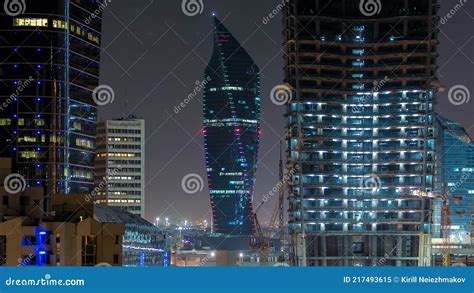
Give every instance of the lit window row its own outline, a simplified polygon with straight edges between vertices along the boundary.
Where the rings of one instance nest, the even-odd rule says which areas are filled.
[[[14,26],[25,27],[37,27],[35,26],[44,27],[48,27],[48,19],[44,18],[16,18],[13,20],[13,24]]]
[[[140,204],[141,202],[141,200],[139,199],[110,199],[102,202],[109,203],[133,203]]]
[[[20,27],[49,27],[48,19],[44,18],[15,18],[13,21],[13,26]],[[70,24],[69,28],[70,32],[74,34],[82,37],[88,39],[88,40],[97,44],[100,44],[100,37],[97,35],[76,25]],[[66,22],[59,20],[53,20],[52,25],[53,28],[66,29],[68,28],[68,24]]]

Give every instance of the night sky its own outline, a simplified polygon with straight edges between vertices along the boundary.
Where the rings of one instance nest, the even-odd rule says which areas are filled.
[[[254,201],[259,202],[278,182],[278,145],[283,136],[284,121],[284,106],[275,106],[270,99],[270,92],[273,87],[282,83],[283,77],[282,17],[281,12],[266,25],[262,21],[282,0],[203,0],[204,6],[202,14],[191,17],[182,13],[181,0],[112,0],[103,14],[101,83],[112,87],[116,93],[114,103],[99,107],[100,119],[118,118],[130,112],[146,120],[146,218],[152,222],[157,216],[163,219],[167,217],[179,221],[210,220],[210,203],[206,181],[201,192],[191,195],[184,192],[181,186],[181,179],[189,173],[196,173],[206,180],[202,129],[202,92],[177,114],[173,110],[194,90],[196,81],[202,81],[205,68],[212,52],[212,28],[211,15],[214,11],[224,24],[246,49],[261,69],[262,91],[262,138]],[[446,90],[438,96],[437,111],[449,118],[461,123],[474,138],[474,100],[457,107],[448,101],[447,92],[453,85],[465,85],[474,95],[474,49],[473,32],[474,4],[471,0],[440,28],[439,68],[438,77]],[[258,214],[264,222],[269,218],[275,201],[268,201]],[[445,16],[459,0],[441,0],[441,16]]]

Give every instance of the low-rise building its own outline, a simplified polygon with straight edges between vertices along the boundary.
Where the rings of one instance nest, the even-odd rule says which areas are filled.
[[[95,219],[102,223],[112,223],[123,224],[125,228],[125,232],[123,236],[122,245],[123,253],[122,262],[123,266],[167,266],[169,262],[168,257],[168,252],[166,249],[166,235],[164,231],[142,218],[138,215],[130,213],[123,208],[104,205],[95,205],[94,210]]]
[[[102,223],[94,219],[91,212],[93,208],[92,204],[80,200],[85,198],[81,195],[64,195],[52,197],[53,211],[50,215],[44,215],[33,197],[27,197],[28,190],[25,190],[26,195],[21,195],[33,202],[33,206],[26,205],[20,205],[20,209],[14,209],[10,206],[0,206],[0,253],[3,257],[2,265],[13,266],[90,266],[101,265],[122,266],[122,251],[121,240],[124,233],[124,224]]]
[[[21,186],[13,195],[11,186],[0,185],[0,192],[2,199],[0,203],[0,265],[13,266],[86,266],[105,265],[122,266],[122,237],[124,233],[124,225],[116,223],[101,223],[93,218],[93,202],[83,195],[56,195],[51,198],[51,212],[44,211],[42,204],[44,200],[42,188]],[[5,178],[10,175],[10,159],[0,159],[0,184],[7,184]],[[22,184],[20,176],[18,183]]]

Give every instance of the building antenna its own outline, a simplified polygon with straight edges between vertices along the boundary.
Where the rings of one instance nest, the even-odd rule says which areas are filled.
[[[128,88],[126,88],[125,91],[125,110],[124,112],[126,115],[128,119],[128,115],[129,117],[130,115],[128,112]]]

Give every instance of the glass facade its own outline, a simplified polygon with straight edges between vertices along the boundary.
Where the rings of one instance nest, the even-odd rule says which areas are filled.
[[[257,165],[260,130],[260,84],[259,69],[252,59],[220,21],[215,17],[214,22],[214,50],[208,66],[205,71],[205,80],[209,81],[205,84],[203,104],[205,153],[208,179],[213,217],[214,232],[230,235],[251,235],[254,230],[252,202]]]
[[[46,194],[89,192],[93,186],[95,136],[96,132],[97,108],[92,99],[92,92],[99,82],[101,16],[95,14],[101,5],[100,1],[90,0],[38,1],[26,0],[25,13],[13,17],[5,14],[0,14],[0,54],[2,61],[0,68],[0,95],[1,100],[0,115],[0,157],[12,157],[13,172],[22,174],[26,178],[28,186],[43,186]]]
[[[325,266],[368,266],[373,265],[412,266],[421,265],[429,243],[431,216],[430,201],[413,196],[416,190],[432,191],[434,186],[434,106],[438,82],[435,76],[437,57],[436,1],[427,0],[407,1],[399,0],[381,1],[378,14],[367,16],[357,0],[342,0],[326,2],[314,0],[290,0],[285,9],[285,14],[286,82],[294,92],[292,101],[287,105],[287,153],[289,164],[300,166],[292,179],[290,191],[289,222],[291,238],[291,260],[294,265]]]
[[[474,144],[463,127],[457,123],[438,115],[437,120],[438,124],[437,133],[438,142],[437,143],[437,190],[440,192],[447,191],[449,196],[450,219],[451,223],[450,238],[460,244],[466,244],[470,243],[471,225],[474,219]],[[438,238],[442,236],[440,232],[441,214],[441,203],[438,202],[435,207],[434,216],[434,236]]]

